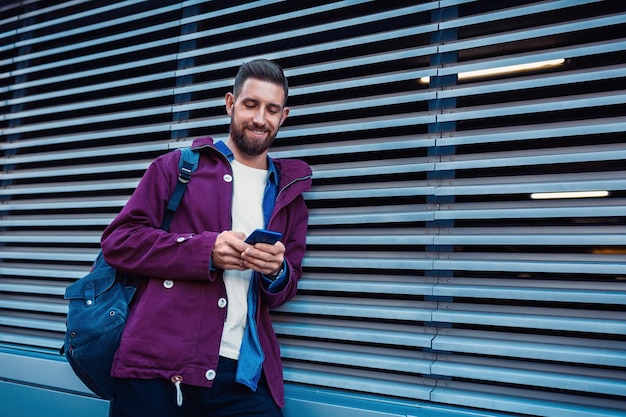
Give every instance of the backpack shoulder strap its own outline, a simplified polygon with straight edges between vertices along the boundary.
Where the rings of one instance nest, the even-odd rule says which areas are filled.
[[[168,231],[174,214],[180,203],[188,183],[191,179],[192,173],[197,169],[199,158],[199,151],[187,147],[180,149],[179,172],[178,180],[176,186],[167,206],[161,226],[162,229]]]

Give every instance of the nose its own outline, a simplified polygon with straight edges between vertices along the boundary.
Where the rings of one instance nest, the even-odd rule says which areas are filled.
[[[255,111],[253,118],[253,121],[256,125],[261,126],[265,125],[265,109],[261,108],[260,108]]]

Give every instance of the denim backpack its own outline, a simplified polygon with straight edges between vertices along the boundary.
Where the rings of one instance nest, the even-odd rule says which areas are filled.
[[[64,299],[70,299],[66,325],[67,329],[61,353],[65,355],[74,372],[89,389],[104,399],[111,399],[116,386],[116,379],[110,376],[114,354],[118,348],[131,303],[141,278],[119,272],[106,263],[100,251],[89,273],[66,288]],[[183,147],[180,158],[178,182],[168,204],[161,226],[163,230],[169,230],[170,223],[186,189],[187,184],[198,165],[199,152]]]

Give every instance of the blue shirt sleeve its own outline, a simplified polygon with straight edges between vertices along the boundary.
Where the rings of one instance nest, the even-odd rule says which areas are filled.
[[[284,261],[282,270],[280,274],[274,278],[261,274],[262,284],[266,290],[272,293],[277,293],[285,287],[287,281],[288,275],[288,270],[286,262]]]

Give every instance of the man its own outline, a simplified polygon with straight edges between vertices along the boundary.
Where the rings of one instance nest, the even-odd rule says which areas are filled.
[[[308,214],[302,194],[311,187],[311,170],[306,163],[296,160],[275,160],[268,157],[268,150],[290,110],[286,106],[288,87],[282,69],[270,60],[255,60],[242,65],[235,79],[233,91],[225,96],[226,110],[232,119],[227,142],[215,142],[210,138],[196,139],[192,146],[201,152],[201,157],[168,232],[159,229],[166,205],[177,183],[179,152],[168,153],[156,159],[150,166],[126,205],[103,234],[101,244],[106,261],[116,269],[147,277],[133,305],[113,364],[112,375],[120,380],[112,405],[112,416],[282,416],[280,409],[285,403],[279,345],[270,321],[269,309],[282,305],[295,295],[302,269]],[[282,233],[282,239],[272,245],[266,243],[248,244],[243,241],[255,228],[265,228]]]

